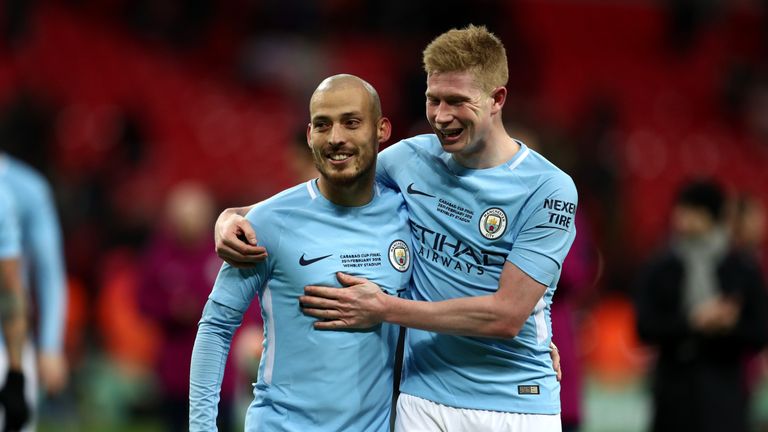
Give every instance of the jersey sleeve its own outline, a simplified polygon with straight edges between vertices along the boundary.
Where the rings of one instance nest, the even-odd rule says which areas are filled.
[[[203,311],[192,353],[190,369],[189,422],[190,432],[216,430],[217,410],[224,371],[233,335],[242,320],[243,312],[228,307],[209,299]]]
[[[5,259],[19,256],[21,252],[20,241],[20,232],[17,215],[10,196],[4,190],[0,189],[0,259]]]
[[[398,161],[403,157],[403,153],[407,148],[406,144],[402,141],[401,141],[392,145],[380,152],[377,159],[376,174],[377,181],[386,186],[397,191],[401,191],[395,179]]]
[[[34,211],[27,215],[29,226],[28,230],[30,251],[33,263],[36,297],[38,304],[40,321],[39,326],[39,346],[41,351],[46,352],[61,353],[63,348],[63,339],[65,327],[66,297],[66,281],[61,228],[51,191],[47,184],[39,184],[34,195],[35,202],[32,207]]]
[[[271,267],[268,258],[267,262],[258,263],[254,268],[239,269],[225,263],[219,272],[200,321],[192,355],[190,370],[190,392],[189,423],[190,431],[205,431],[216,430],[217,407],[219,402],[222,379],[233,335],[241,323],[245,313],[269,276]],[[255,229],[261,245],[274,252],[279,247],[278,236],[279,229],[271,228],[280,225],[270,223],[269,212],[258,205],[245,216]]]
[[[524,221],[518,233],[507,259],[538,282],[546,286],[551,285],[559,271],[576,234],[575,215],[578,197],[574,183],[566,174],[560,174],[544,182],[532,195],[523,211]]]
[[[210,299],[235,310],[245,313],[253,300],[257,296],[259,288],[264,284],[269,275],[271,264],[269,258],[265,262],[257,263],[255,267],[239,269],[224,263],[217,277],[211,294]],[[256,232],[259,243],[275,256],[279,245],[279,223],[272,223],[268,210],[264,209],[264,205],[256,205],[246,216]]]

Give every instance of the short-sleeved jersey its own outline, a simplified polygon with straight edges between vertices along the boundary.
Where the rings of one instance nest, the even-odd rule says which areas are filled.
[[[413,239],[414,270],[410,296],[415,300],[432,301],[492,294],[497,290],[504,263],[508,261],[548,288],[517,336],[510,339],[499,339],[448,335],[413,329],[408,329],[401,391],[449,406],[464,408],[535,414],[555,414],[560,412],[559,388],[549,354],[551,334],[550,308],[563,261],[575,236],[574,217],[577,204],[577,193],[572,179],[544,158],[523,144],[511,160],[499,166],[487,169],[468,169],[458,164],[441,146],[435,135],[421,135],[396,143],[380,153],[377,174],[381,182],[401,191],[408,206]]]
[[[20,232],[14,203],[12,197],[1,180],[0,182],[0,259],[18,258],[21,253]]]
[[[367,330],[322,331],[312,328],[316,319],[302,314],[298,300],[306,285],[339,286],[336,271],[370,279],[392,296],[406,290],[411,274],[411,252],[407,213],[402,196],[393,190],[376,185],[372,202],[360,207],[342,207],[333,204],[319,193],[315,179],[284,192],[255,206],[246,216],[258,234],[259,242],[269,250],[269,258],[253,270],[239,270],[224,264],[208,301],[243,313],[255,297],[260,302],[265,330],[265,343],[253,399],[246,416],[246,431],[388,431],[393,382],[393,367],[398,327],[384,323]],[[195,393],[195,376],[206,371],[195,370],[199,361],[193,354],[192,399],[200,400],[201,395]],[[195,403],[191,403],[191,410],[200,412]]]

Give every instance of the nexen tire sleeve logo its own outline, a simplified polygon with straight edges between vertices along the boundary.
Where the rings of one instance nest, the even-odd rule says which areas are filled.
[[[401,240],[396,240],[389,246],[388,256],[391,264],[398,272],[405,272],[409,267],[411,258],[409,249],[406,243]]]
[[[495,240],[503,235],[507,226],[507,217],[503,210],[499,208],[490,208],[481,215],[479,222],[479,228],[480,232],[486,239]]]

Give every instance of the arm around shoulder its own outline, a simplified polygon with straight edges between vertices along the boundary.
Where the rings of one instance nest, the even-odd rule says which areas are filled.
[[[266,260],[267,252],[265,248],[258,245],[257,234],[245,216],[254,206],[247,207],[228,208],[223,211],[216,220],[214,232],[216,253],[221,258],[232,266],[240,268],[253,266],[257,263]]]

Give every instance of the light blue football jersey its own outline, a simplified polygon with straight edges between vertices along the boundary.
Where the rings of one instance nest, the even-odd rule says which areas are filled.
[[[21,253],[20,231],[13,200],[4,183],[0,180],[0,259],[19,258]]]
[[[577,203],[577,192],[570,177],[524,144],[510,161],[494,168],[474,170],[460,166],[441,146],[436,136],[429,134],[403,140],[380,152],[377,173],[381,182],[402,192],[408,207],[413,238],[414,269],[410,295],[415,300],[435,301],[494,293],[497,289],[503,265],[508,260],[548,288],[518,335],[511,339],[454,336],[413,329],[408,329],[401,392],[453,407],[535,414],[555,414],[560,412],[559,388],[549,353],[551,334],[550,308],[563,261],[575,237],[574,217]]]
[[[0,153],[0,181],[6,184],[14,201],[21,233],[22,257],[25,285],[33,289],[39,319],[37,335],[37,347],[44,352],[61,352],[63,348],[66,302],[66,275],[61,228],[59,222],[51,189],[46,178],[25,163],[6,154]]]
[[[367,330],[321,331],[312,328],[316,319],[302,314],[298,300],[306,285],[340,286],[335,273],[339,271],[371,279],[393,296],[407,288],[411,273],[410,231],[406,209],[401,194],[376,184],[373,201],[362,207],[341,207],[331,203],[319,193],[315,179],[281,193],[255,206],[247,216],[258,234],[259,242],[269,250],[269,258],[254,270],[238,270],[226,264],[221,269],[200,324],[192,361],[190,405],[190,425],[192,431],[213,429],[218,391],[232,331],[254,298],[260,302],[265,330],[265,343],[253,400],[246,415],[245,431],[317,431],[388,432],[393,383],[393,366],[398,326],[384,323]]]

